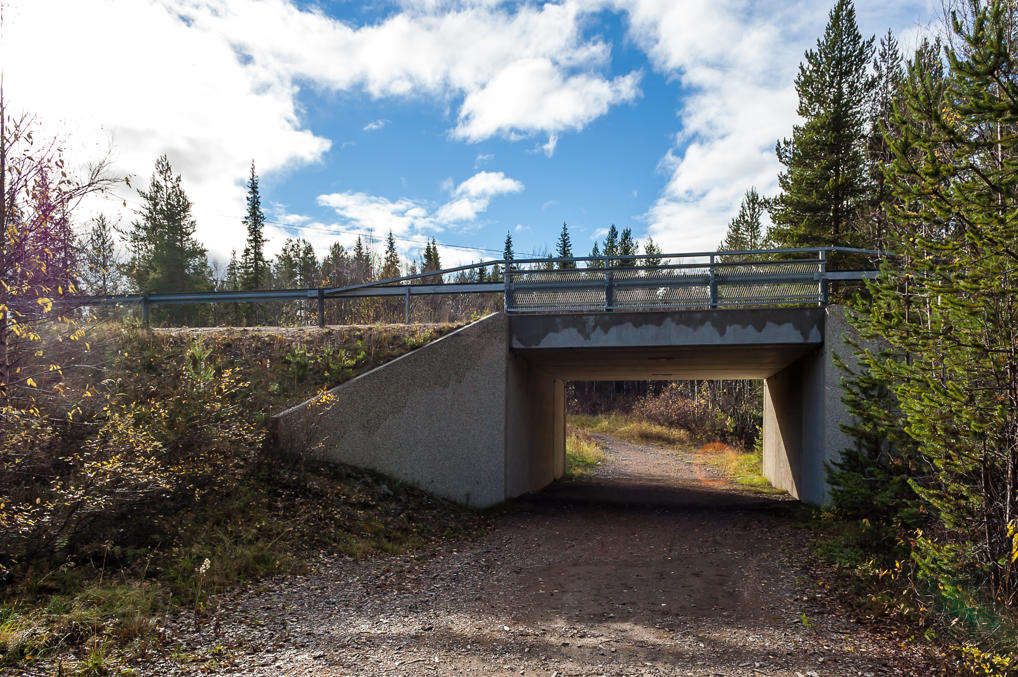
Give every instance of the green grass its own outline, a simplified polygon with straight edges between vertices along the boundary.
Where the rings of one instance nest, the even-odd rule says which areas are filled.
[[[627,414],[612,413],[595,415],[570,415],[569,424],[579,430],[604,434],[635,443],[656,445],[671,448],[682,453],[696,453],[698,457],[728,478],[741,485],[767,492],[784,493],[772,487],[762,473],[762,453],[758,450],[741,450],[724,445],[693,440],[687,431],[671,428],[643,420]]]
[[[586,474],[599,465],[608,461],[608,457],[603,448],[584,430],[568,426],[566,440],[566,476],[571,477]]]

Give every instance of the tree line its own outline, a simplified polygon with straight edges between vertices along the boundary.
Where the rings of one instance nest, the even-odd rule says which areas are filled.
[[[800,122],[777,146],[779,194],[768,198],[750,188],[719,249],[837,245],[886,251],[877,280],[842,296],[861,338],[843,362],[853,444],[828,470],[835,513],[854,525],[836,552],[860,570],[889,572],[909,599],[900,603],[946,634],[973,632],[985,646],[1013,650],[1015,607],[1018,603],[1018,64],[1018,7],[1000,0],[963,0],[947,4],[941,36],[924,38],[906,58],[890,31],[879,40],[861,36],[851,0],[836,1],[823,35],[805,55],[795,81]]]

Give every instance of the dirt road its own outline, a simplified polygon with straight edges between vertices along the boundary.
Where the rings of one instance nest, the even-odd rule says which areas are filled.
[[[166,672],[213,671],[219,674],[270,675],[781,675],[793,676],[931,674],[918,651],[881,638],[832,610],[799,570],[804,534],[792,524],[790,499],[737,488],[698,468],[690,455],[603,438],[613,459],[590,476],[564,482],[497,512],[489,533],[430,552],[358,562],[329,557],[315,564],[313,573],[260,586],[223,603],[218,634],[210,627],[184,641],[204,661],[163,664]]]

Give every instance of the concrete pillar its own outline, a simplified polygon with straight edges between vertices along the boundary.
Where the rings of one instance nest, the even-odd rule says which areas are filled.
[[[554,383],[554,409],[553,444],[552,449],[554,465],[553,479],[558,479],[564,476],[565,472],[566,451],[565,447],[566,437],[566,407],[565,384],[564,380],[556,379]]]
[[[514,353],[510,353],[508,360],[507,386],[506,469],[506,497],[510,498],[543,488],[565,472],[565,405],[564,382]]]
[[[841,425],[849,423],[851,418],[841,400],[843,375],[834,362],[835,353],[850,365],[852,349],[844,343],[844,338],[853,332],[840,306],[828,306],[825,315],[825,340],[822,346],[766,380],[764,390],[763,465],[764,476],[776,487],[785,490],[805,503],[821,505],[827,502],[826,464],[840,458],[841,452],[851,444],[851,438],[841,431]]]

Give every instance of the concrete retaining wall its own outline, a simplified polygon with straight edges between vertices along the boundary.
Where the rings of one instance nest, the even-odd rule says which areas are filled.
[[[831,305],[826,308],[824,333],[826,341],[822,346],[766,380],[764,389],[763,464],[764,476],[776,487],[785,490],[803,502],[820,505],[828,501],[825,463],[839,459],[842,451],[851,444],[851,439],[841,431],[841,425],[851,422],[851,418],[841,400],[843,372],[835,366],[835,354],[850,365],[854,363],[851,348],[843,342],[846,336],[854,336],[854,330],[847,321],[843,306]]]
[[[313,400],[278,414],[274,422],[279,444],[283,450],[379,471],[435,494],[467,505],[485,507],[506,499],[506,408],[507,333],[504,315],[496,313],[330,390],[331,405],[322,406]]]

